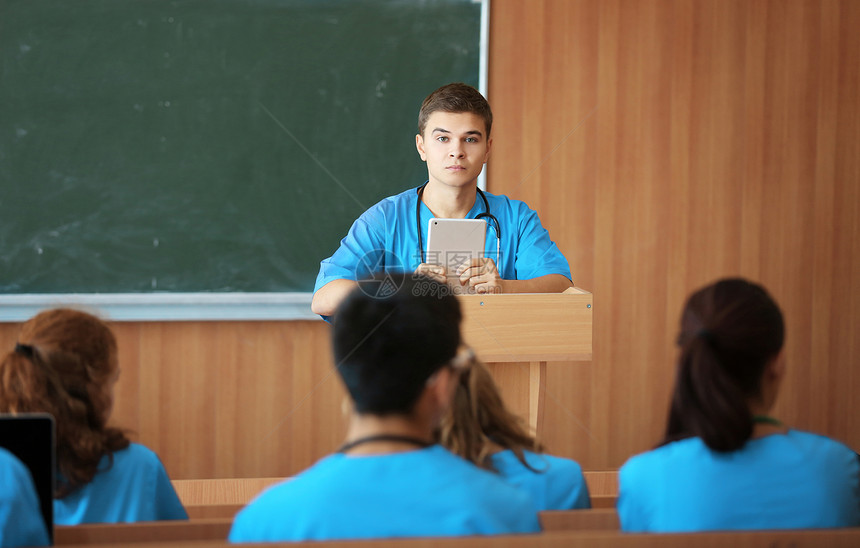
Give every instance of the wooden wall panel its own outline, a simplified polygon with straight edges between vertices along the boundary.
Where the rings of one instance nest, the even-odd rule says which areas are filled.
[[[781,304],[787,317],[789,373],[775,413],[798,427],[819,431],[860,447],[856,400],[860,299],[852,286],[859,277],[860,217],[860,88],[858,76],[860,4],[850,1],[780,1],[670,0],[540,1],[493,0],[489,97],[494,109],[494,147],[488,175],[489,190],[524,199],[535,208],[570,262],[575,282],[595,293],[594,360],[589,373],[572,382],[564,365],[553,365],[548,372],[548,417],[557,406],[553,438],[586,426],[592,436],[575,448],[562,436],[562,452],[579,458],[587,468],[613,467],[659,440],[673,378],[674,340],[680,311],[686,294],[721,276],[741,275],[764,283]],[[574,413],[583,397],[590,401],[589,409]]]
[[[173,479],[232,477],[285,477],[299,472],[341,444],[347,427],[342,407],[345,393],[334,370],[329,345],[329,326],[321,322],[172,322],[111,324],[119,342],[121,371],[111,423],[129,430],[132,439],[143,443],[158,453]],[[0,348],[12,349],[20,326],[0,323]]]

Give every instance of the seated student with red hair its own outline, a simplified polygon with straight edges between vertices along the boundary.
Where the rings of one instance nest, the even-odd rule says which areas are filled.
[[[46,412],[54,416],[57,430],[57,484],[54,496],[54,520],[56,524],[67,525],[86,523],[187,519],[187,514],[178,498],[158,457],[144,446],[130,442],[122,430],[107,426],[114,400],[114,387],[120,372],[115,338],[107,325],[98,318],[85,312],[68,309],[53,309],[38,314],[23,325],[18,344],[0,360],[0,413]]]
[[[791,428],[770,416],[785,371],[783,314],[764,288],[741,279],[725,279],[697,291],[688,300],[681,318],[680,351],[676,382],[664,440],[658,448],[632,458],[620,469],[618,511],[623,531],[638,532],[689,532],[714,530],[860,527],[860,464],[856,453],[841,443],[827,437]]]

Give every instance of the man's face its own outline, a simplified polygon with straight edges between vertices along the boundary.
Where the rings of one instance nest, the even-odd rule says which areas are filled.
[[[455,113],[436,111],[429,116],[423,135],[416,135],[416,145],[421,159],[427,163],[430,184],[439,184],[458,188],[475,184],[476,180],[489,156],[491,141],[486,134],[485,123],[481,117],[472,113]]]

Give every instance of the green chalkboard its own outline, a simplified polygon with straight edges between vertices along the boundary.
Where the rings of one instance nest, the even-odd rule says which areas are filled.
[[[456,80],[478,86],[481,5],[471,0],[191,0],[0,0],[0,293],[235,292],[311,291],[320,260],[330,255],[355,218],[379,199],[424,182],[427,170],[413,147],[420,101],[437,86]]]

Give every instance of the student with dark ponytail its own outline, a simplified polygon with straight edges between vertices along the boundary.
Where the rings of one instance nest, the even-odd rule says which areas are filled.
[[[92,314],[70,309],[55,309],[42,312],[24,323],[17,345],[0,358],[0,413],[46,412],[54,416],[57,430],[57,483],[54,495],[54,522],[63,525],[86,523],[187,519],[187,515],[176,494],[158,457],[146,447],[130,442],[123,431],[107,425],[113,405],[115,384],[120,374],[116,340],[106,324]]]
[[[680,350],[676,380],[664,439],[657,449],[631,458],[620,470],[619,514],[623,530],[661,532],[748,529],[848,527],[860,525],[860,465],[857,454],[843,444],[822,436],[789,428],[768,414],[775,402],[785,370],[783,347],[785,333],[782,312],[763,287],[740,279],[724,279],[699,290],[688,299],[682,315],[678,343]]]

